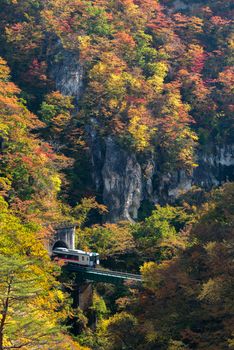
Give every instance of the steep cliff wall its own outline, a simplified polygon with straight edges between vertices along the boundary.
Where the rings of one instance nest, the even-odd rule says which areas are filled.
[[[50,77],[54,80],[56,89],[65,95],[73,96],[76,103],[77,103],[82,92],[83,88],[83,79],[84,71],[82,67],[79,62],[79,56],[77,53],[63,49],[61,42],[59,40],[54,43],[54,46],[51,51],[51,55],[48,60],[49,60]]]
[[[133,220],[137,218],[139,210],[144,200],[152,204],[161,203],[163,204],[174,201],[180,195],[190,190],[194,186],[200,187],[209,190],[213,187],[218,186],[227,181],[234,181],[234,145],[221,145],[223,146],[209,145],[204,149],[200,149],[197,154],[197,161],[198,165],[190,175],[183,171],[178,171],[171,173],[163,173],[153,154],[147,154],[139,160],[135,154],[125,149],[111,136],[104,138],[100,137],[97,130],[97,123],[93,120],[88,130],[89,134],[90,154],[92,162],[93,174],[93,178],[97,191],[102,193],[102,198],[104,203],[108,208],[109,212],[106,218],[109,221],[115,222],[121,220]]]
[[[103,137],[98,134],[98,126],[97,121],[91,119],[90,124],[86,126],[87,138],[90,150],[89,156],[92,167],[92,174],[93,182],[97,192],[100,193],[104,204],[108,207],[109,212],[106,218],[107,221],[115,222],[121,220],[132,220],[137,219],[139,210],[144,200],[153,204],[171,202],[181,194],[189,190],[194,186],[198,186],[209,190],[214,186],[218,186],[224,182],[234,180],[234,145],[220,145],[222,146],[210,145],[204,149],[200,149],[197,154],[197,162],[199,166],[189,175],[183,171],[179,171],[172,173],[165,173],[160,170],[160,166],[152,153],[146,155],[143,159],[139,160],[136,154],[125,149],[121,146],[113,136]],[[83,85],[83,69],[74,53],[68,52],[60,48],[59,59],[51,65],[51,75],[55,82],[56,88],[66,95],[74,96],[77,102],[82,93]]]
[[[93,155],[93,168],[99,168],[98,181],[96,181],[97,189],[102,191],[104,204],[108,207],[109,213],[106,219],[110,221],[127,220],[137,219],[140,207],[144,200],[153,204],[160,203],[164,204],[169,202],[173,202],[178,196],[190,190],[194,186],[200,187],[208,190],[225,182],[234,180],[234,145],[210,146],[209,150],[200,150],[198,153],[198,166],[190,175],[183,171],[177,171],[173,173],[162,173],[158,170],[153,155],[147,155],[143,161],[138,161],[136,155],[128,152],[120,147],[120,145],[110,137],[104,140],[105,148],[98,154],[102,155],[96,164]],[[95,146],[97,152],[98,146],[96,139]]]

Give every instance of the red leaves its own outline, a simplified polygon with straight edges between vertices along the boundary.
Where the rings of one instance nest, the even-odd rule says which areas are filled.
[[[225,26],[229,25],[232,21],[221,17],[219,16],[212,16],[210,20],[213,25],[218,26]]]
[[[151,19],[149,21],[147,24],[147,27],[154,31],[159,32],[160,32],[167,29],[168,31],[172,26],[172,22],[170,18],[168,17],[159,9],[159,10],[155,16]]]
[[[129,34],[125,32],[118,32],[115,34],[116,42],[122,45],[128,45],[133,48],[134,46],[135,48],[136,44],[132,36]]]
[[[24,24],[22,23],[15,23],[15,24],[11,26],[11,30],[16,33],[18,33],[22,31],[23,29],[24,31]]]
[[[163,8],[162,7],[159,3],[158,0],[134,0],[134,3],[140,7],[141,7],[144,12],[151,11],[159,11]]]
[[[47,63],[44,61],[40,62],[37,58],[34,58],[29,68],[27,80],[29,80],[33,78],[35,79],[35,78],[39,80],[40,81],[45,82],[47,79],[46,73],[47,67]]]
[[[146,104],[147,102],[146,98],[138,98],[134,96],[126,96],[126,100],[131,104],[137,105],[140,104]]]
[[[70,33],[74,32],[73,31],[69,22],[69,19],[65,20],[66,19],[59,19],[58,22],[58,30],[62,32]]]
[[[198,52],[195,56],[193,60],[193,64],[191,70],[194,73],[201,73],[202,69],[203,70],[207,56],[208,55],[204,52]]]
[[[234,83],[234,68],[232,67],[226,67],[224,71],[219,74],[219,78],[218,81],[222,83],[226,88],[233,89]]]

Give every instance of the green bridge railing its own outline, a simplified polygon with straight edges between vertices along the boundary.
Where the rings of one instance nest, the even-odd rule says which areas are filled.
[[[94,268],[84,267],[80,266],[76,264],[68,264],[66,265],[65,266],[66,270],[77,273],[83,279],[90,281],[107,283],[114,284],[120,284],[124,282],[125,281],[131,281],[137,283],[142,283],[142,276],[137,274],[133,274],[116,271],[107,270]]]

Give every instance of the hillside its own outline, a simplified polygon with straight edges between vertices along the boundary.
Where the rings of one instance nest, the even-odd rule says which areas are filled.
[[[0,349],[73,349],[80,349],[79,343],[96,350],[144,349],[149,350],[205,349],[216,350],[232,348],[231,331],[232,323],[229,279],[232,275],[230,254],[232,248],[234,158],[233,135],[233,90],[234,82],[233,59],[233,2],[213,0],[0,0],[0,172],[1,220],[0,255],[3,267],[0,283],[3,305],[0,309]],[[98,251],[105,267],[137,273],[141,270],[146,281],[142,290],[137,291],[96,284],[92,309],[98,320],[96,330],[92,329],[88,315],[72,308],[71,292],[67,286],[71,281],[60,275],[60,268],[49,261],[43,245],[53,234],[53,223],[69,222],[76,225],[76,246],[80,249]],[[18,282],[22,277],[25,283],[23,299],[17,294],[18,305],[6,315],[7,289],[12,272]],[[38,291],[26,287],[30,269],[39,276]],[[45,339],[39,341],[40,325],[34,316],[41,314],[45,329]],[[28,307],[33,318],[19,323]],[[20,339],[14,339],[13,334],[16,328],[21,329]],[[36,326],[24,334],[27,322]],[[51,336],[54,329],[59,338],[53,343]],[[19,264],[26,266],[25,275],[21,275]],[[5,330],[6,316],[10,321],[10,326]],[[42,308],[50,298],[52,304]],[[66,327],[72,323],[73,331]]]

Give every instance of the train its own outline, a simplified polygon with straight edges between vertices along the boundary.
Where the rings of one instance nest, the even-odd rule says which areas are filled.
[[[87,252],[80,250],[74,250],[66,248],[60,247],[58,247],[53,250],[52,255],[52,259],[56,260],[61,260],[65,262],[66,263],[73,263],[86,267],[95,267],[100,264],[99,255],[98,253],[92,252]]]

